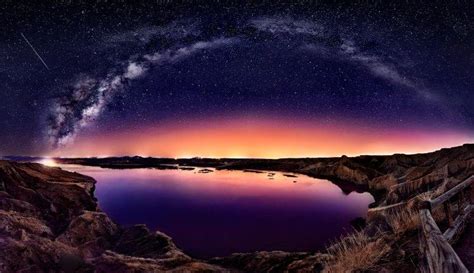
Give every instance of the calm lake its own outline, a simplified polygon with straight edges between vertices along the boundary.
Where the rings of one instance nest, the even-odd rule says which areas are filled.
[[[254,172],[215,170],[203,174],[202,169],[185,170],[129,169],[124,170],[104,169],[95,167],[63,165],[62,168],[91,176],[97,180],[96,193],[100,206],[113,220],[122,225],[146,224],[152,231],[157,229],[172,237],[176,245],[192,256],[202,258],[228,255],[235,252],[250,252],[260,250],[313,251],[323,248],[328,242],[351,230],[350,221],[358,217],[365,217],[369,205],[374,199],[369,193],[356,193],[344,194],[339,187],[326,180],[316,179],[301,175],[290,177],[278,172]]]

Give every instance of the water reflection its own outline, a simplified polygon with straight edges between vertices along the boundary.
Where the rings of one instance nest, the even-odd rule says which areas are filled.
[[[365,216],[368,205],[374,200],[369,193],[353,193],[346,195],[337,186],[326,180],[315,179],[301,175],[293,177],[275,171],[273,176],[267,172],[217,171],[201,173],[200,169],[188,170],[166,170],[144,169],[115,170],[69,165],[64,168],[91,176],[97,180],[96,191],[100,207],[113,219],[122,225],[145,224],[152,230],[157,229],[170,235],[179,247],[194,256],[203,258],[226,255],[236,252],[245,252],[261,250],[310,251],[321,249],[328,241],[351,229],[349,222],[356,217]]]

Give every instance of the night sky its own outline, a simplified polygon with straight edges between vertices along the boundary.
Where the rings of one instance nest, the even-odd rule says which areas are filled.
[[[92,156],[134,154],[158,156],[237,156],[267,157],[318,156],[370,153],[420,152],[474,141],[474,6],[467,1],[408,4],[338,4],[310,3],[264,5],[206,1],[163,3],[139,1],[132,5],[108,3],[104,1],[71,4],[59,1],[54,4],[30,4],[7,1],[0,9],[0,155],[31,155]]]

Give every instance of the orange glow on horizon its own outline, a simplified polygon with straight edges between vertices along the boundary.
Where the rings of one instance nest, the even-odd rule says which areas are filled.
[[[125,131],[80,136],[73,144],[53,152],[50,156],[78,157],[99,156],[97,157],[132,155],[181,158],[197,157],[226,158],[273,158],[296,157],[326,157],[346,155],[409,153],[427,152],[442,148],[461,145],[474,139],[468,134],[460,132],[420,130],[408,129],[379,129],[347,123],[317,124],[313,122],[309,122],[282,120],[263,120],[227,119],[218,121],[202,122],[198,121],[186,126],[170,123],[157,126],[145,126],[141,128],[131,128]]]
[[[50,158],[44,158],[37,163],[39,163],[50,167],[54,167],[58,166],[56,161],[54,159]]]

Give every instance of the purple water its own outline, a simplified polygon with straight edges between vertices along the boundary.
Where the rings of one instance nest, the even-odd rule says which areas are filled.
[[[157,229],[172,237],[176,245],[192,256],[202,258],[228,255],[235,252],[250,252],[260,250],[313,251],[323,248],[328,242],[351,230],[350,221],[357,217],[365,217],[369,203],[373,202],[373,197],[367,193],[358,193],[344,194],[339,187],[326,180],[316,179],[301,175],[296,178],[285,176],[277,171],[271,180],[268,173],[257,173],[238,171],[216,171],[209,173],[200,173],[195,170],[172,170],[138,169],[116,170],[70,165],[62,168],[79,172],[93,177],[97,180],[96,193],[101,209],[120,225],[146,224],[152,231]]]

